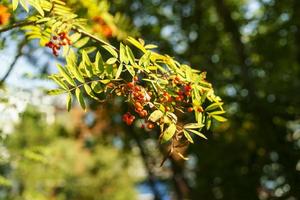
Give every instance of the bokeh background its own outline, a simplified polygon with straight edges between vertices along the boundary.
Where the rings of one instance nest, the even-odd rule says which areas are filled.
[[[208,72],[208,80],[213,83],[217,94],[224,100],[228,121],[222,124],[214,123],[212,130],[206,133],[208,141],[198,140],[187,149],[183,149],[190,159],[184,162],[175,157],[168,160],[163,167],[159,166],[164,154],[163,150],[157,143],[157,131],[147,131],[134,127],[126,127],[121,121],[121,115],[128,109],[119,99],[100,105],[90,101],[90,109],[85,113],[79,108],[75,108],[69,113],[65,111],[64,97],[49,97],[44,91],[54,86],[47,78],[48,74],[55,71],[54,62],[63,62],[58,58],[54,58],[48,50],[38,46],[38,42],[33,41],[26,45],[21,29],[0,34],[0,74],[2,78],[0,94],[1,101],[0,106],[0,199],[57,200],[77,200],[185,199],[265,200],[272,199],[300,200],[300,0],[116,0],[108,2],[101,0],[68,0],[69,5],[82,16],[90,19],[90,25],[95,32],[100,31],[99,37],[105,38],[116,45],[128,35],[144,38],[145,42],[157,44],[161,53],[172,55],[183,63],[187,63],[196,69]],[[112,33],[102,31],[97,26],[96,16],[105,16],[109,14],[119,17],[112,26]],[[8,24],[22,18],[22,11],[11,15]],[[8,1],[3,0],[3,5],[8,6]]]

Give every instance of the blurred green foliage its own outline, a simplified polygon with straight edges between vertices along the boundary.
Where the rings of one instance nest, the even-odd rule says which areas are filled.
[[[126,156],[114,147],[98,143],[92,146],[87,147],[84,140],[77,138],[60,124],[55,124],[51,125],[47,124],[43,115],[30,107],[26,112],[22,114],[22,120],[13,133],[9,136],[5,142],[9,159],[2,161],[0,168],[2,176],[0,180],[1,185],[0,190],[0,199],[44,200],[54,199],[61,200],[72,199],[76,200],[103,199],[109,200],[114,199],[118,200],[135,199],[135,187],[134,189],[135,177],[129,174],[129,169],[126,164],[128,161]]]

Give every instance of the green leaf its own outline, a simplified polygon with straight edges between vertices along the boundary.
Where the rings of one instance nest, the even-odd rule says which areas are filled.
[[[159,110],[155,110],[155,111],[151,113],[148,119],[150,121],[155,122],[159,120],[159,119],[163,117],[163,112]]]
[[[210,112],[209,115],[217,115],[224,114],[226,112],[224,111],[213,111],[215,112]]]
[[[135,71],[132,66],[128,65],[125,65],[125,66],[129,73],[133,76],[135,76]]]
[[[80,48],[87,44],[89,40],[89,37],[85,37],[79,40],[75,43],[74,42],[74,47],[79,48]]]
[[[162,141],[160,142],[164,143],[170,140],[174,135],[176,131],[176,126],[175,124],[171,124],[163,133],[162,137]]]
[[[107,84],[111,81],[108,79],[102,79],[104,80],[99,80],[100,82],[104,84]]]
[[[77,57],[73,50],[71,48],[68,53],[68,56],[66,57],[67,65],[74,66],[77,64]]]
[[[46,93],[49,95],[57,95],[65,93],[66,91],[62,89],[52,89],[54,90],[50,90]]]
[[[142,44],[138,41],[132,37],[128,37],[127,40],[129,42],[136,47],[142,51],[145,52],[146,50]]]
[[[78,66],[72,65],[68,65],[68,67],[73,75],[74,75],[75,78],[82,83],[86,82],[85,81],[81,73],[77,67]]]
[[[136,65],[135,60],[135,58],[133,53],[131,49],[127,46],[126,47],[126,53],[128,57],[129,61],[131,64],[131,65],[135,66]]]
[[[111,46],[107,45],[102,45],[103,48],[107,50],[110,54],[116,58],[118,58],[118,52],[117,54],[116,50],[114,50]]]
[[[174,113],[170,112],[167,112],[167,114],[173,122],[173,123],[177,123],[177,117]]]
[[[67,111],[70,111],[72,103],[72,94],[70,93],[69,92],[67,96],[67,100],[66,103],[67,101],[66,105]]]
[[[94,92],[98,93],[102,93],[104,90],[101,84],[102,83],[100,83],[97,81],[93,81],[91,85],[91,89],[92,88]]]
[[[116,63],[117,62],[117,58],[113,57],[111,58],[109,58],[106,62],[107,64],[112,65]]]
[[[70,85],[75,86],[76,86],[76,85],[75,81],[71,78],[71,76],[64,67],[63,67],[59,64],[57,64],[57,66],[59,70],[60,73],[63,77]]]
[[[211,115],[213,118],[220,122],[224,122],[228,120],[224,117],[217,115]]]
[[[90,86],[86,84],[84,84],[84,88],[87,94],[91,97],[96,100],[98,100],[98,99],[93,92]]]
[[[29,12],[28,6],[26,1],[24,0],[20,0],[20,1],[21,6],[26,10],[24,11]]]
[[[19,2],[19,0],[12,0],[13,10],[13,11],[17,9]]]
[[[129,62],[129,61],[126,54],[126,50],[125,46],[121,43],[120,44],[120,62],[123,63],[124,62],[126,64],[130,63]]]
[[[51,76],[50,78],[51,78],[60,86],[64,89],[67,90],[69,90],[68,86],[60,79],[59,78],[55,76]]]
[[[183,130],[184,135],[186,138],[190,143],[194,143],[193,139],[192,138],[189,133],[185,130]]]
[[[95,61],[95,65],[97,69],[101,72],[105,71],[104,70],[104,63],[101,55],[99,51],[98,51],[96,55]]]
[[[86,61],[85,63],[83,59],[82,62],[80,64],[79,69],[84,69],[86,73],[86,74],[90,79],[93,75],[93,69],[91,64],[87,64]]]
[[[75,94],[76,94],[77,101],[78,101],[83,110],[86,110],[86,107],[84,99],[81,91],[80,88],[76,88]]]
[[[149,44],[144,47],[147,49],[153,49],[158,48],[158,46],[153,44]]]
[[[29,0],[30,5],[34,7],[38,12],[41,16],[44,16],[44,11],[41,6],[40,4],[41,3],[34,0]]]
[[[214,103],[209,105],[205,110],[206,111],[210,111],[222,106],[224,104],[221,102],[216,102]]]
[[[91,62],[89,57],[86,51],[84,50],[81,51],[82,57],[82,59],[85,64],[90,65],[91,65]]]
[[[205,139],[207,139],[207,137],[203,134],[198,131],[189,129],[187,131],[191,132]]]
[[[121,63],[118,68],[115,76],[115,79],[118,79],[120,76],[122,72],[123,68],[123,64]]]
[[[198,129],[203,127],[205,125],[201,125],[197,123],[190,123],[183,126],[185,127],[183,128],[188,129]]]
[[[75,33],[73,34],[68,38],[73,42],[71,43],[74,43],[80,39],[81,35],[80,33]]]

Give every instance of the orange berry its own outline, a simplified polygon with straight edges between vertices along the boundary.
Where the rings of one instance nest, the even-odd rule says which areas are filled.
[[[133,82],[129,82],[128,84],[127,82],[127,85],[129,88],[133,88],[134,87],[134,83]]]
[[[193,110],[193,107],[189,107],[188,110],[188,112],[193,112],[194,108]]]
[[[149,122],[148,124],[147,122],[147,128],[149,129],[153,129],[155,125],[154,124]]]

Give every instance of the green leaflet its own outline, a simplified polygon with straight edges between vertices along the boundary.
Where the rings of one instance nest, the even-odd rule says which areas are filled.
[[[220,122],[224,122],[228,120],[224,117],[217,115],[211,115],[213,118]]]
[[[186,138],[190,143],[194,143],[193,139],[192,138],[189,133],[185,130],[183,130],[184,135]]]
[[[185,127],[183,128],[188,129],[198,129],[203,127],[205,125],[201,125],[197,123],[190,123],[183,126]]]
[[[123,64],[121,63],[118,68],[115,76],[115,79],[118,79],[120,76],[122,72],[123,68]]]
[[[80,88],[76,88],[75,93],[77,100],[84,111],[85,109],[86,111],[86,105],[81,91]]]
[[[76,86],[76,85],[75,81],[71,78],[71,76],[67,70],[59,64],[57,64],[57,68],[58,68],[60,73],[62,76],[70,85],[75,86]]]
[[[72,94],[70,93],[69,92],[67,96],[66,105],[67,111],[70,111],[72,103]]]
[[[102,45],[103,48],[107,50],[110,54],[116,58],[118,58],[118,52],[117,54],[116,50],[113,50],[115,49],[108,45]]]
[[[46,93],[49,95],[57,95],[65,93],[66,91],[62,89],[52,89],[54,90],[50,90]]]
[[[198,131],[189,129],[187,131],[191,132],[205,139],[207,139],[207,137],[205,135]]]
[[[159,110],[155,110],[155,111],[151,113],[148,119],[150,121],[155,122],[159,120],[159,119],[163,117],[163,112]]]
[[[176,126],[175,124],[171,124],[162,134],[161,142],[164,143],[170,140],[174,135],[176,131]]]

